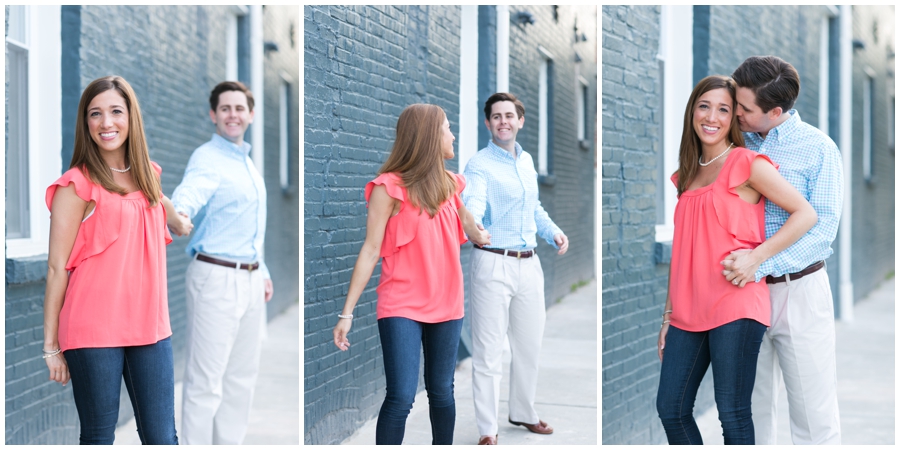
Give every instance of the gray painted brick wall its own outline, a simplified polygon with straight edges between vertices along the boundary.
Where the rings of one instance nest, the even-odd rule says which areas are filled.
[[[658,48],[660,11],[658,6],[602,6],[603,82],[601,222],[602,226],[601,256],[602,260],[602,439],[603,444],[662,443],[665,439],[655,408],[659,369],[656,347],[661,312],[666,294],[667,265],[656,265],[653,251],[655,240],[656,154],[660,149],[657,137],[661,119],[656,54]]]
[[[80,17],[80,21],[68,21],[63,24],[63,49],[78,53],[63,55],[63,63],[75,64],[81,80],[76,93],[64,92],[61,106],[64,111],[75,111],[82,89],[95,78],[113,74],[123,76],[132,85],[140,102],[151,158],[163,167],[162,189],[169,196],[182,178],[188,158],[194,149],[210,139],[215,130],[209,119],[208,93],[225,75],[225,19],[231,8],[207,6],[81,6],[68,8],[69,17]],[[42,314],[46,260],[45,256],[7,261],[6,316],[6,444],[77,443],[78,423],[70,389],[48,381],[45,366],[38,350],[43,340]],[[268,311],[271,318],[299,299],[298,226],[299,207],[296,194],[282,195],[278,177],[277,97],[267,101],[267,129],[276,131],[275,137],[266,136],[266,182],[269,195],[266,254],[276,290]],[[185,320],[184,273],[189,260],[184,250],[189,238],[176,238],[167,248],[168,288],[176,382],[183,376]],[[267,80],[272,77],[272,70],[285,71],[294,79],[294,93],[299,79],[297,48],[291,49],[285,21],[299,22],[299,8],[281,9],[265,13],[266,39],[278,42],[280,50],[277,54],[270,53],[264,63]],[[295,120],[292,129],[293,172],[295,181],[299,165],[298,127]],[[123,389],[120,405],[120,423],[131,417],[131,404]],[[61,149],[67,170],[72,150]],[[63,68],[63,88],[67,88],[67,69]],[[257,97],[270,94],[268,83],[265,93],[256,93]],[[72,136],[64,136],[63,141],[71,144]],[[292,106],[296,119],[298,103]],[[64,133],[73,129],[62,124]]]

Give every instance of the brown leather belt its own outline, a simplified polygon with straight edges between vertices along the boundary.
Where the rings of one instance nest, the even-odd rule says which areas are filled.
[[[259,262],[249,264],[245,263],[239,263],[221,260],[202,254],[198,253],[196,258],[197,260],[205,262],[222,266],[244,270],[253,271],[258,269],[260,265]]]
[[[518,259],[525,258],[529,258],[533,256],[534,252],[533,250],[521,251],[508,250],[488,248],[479,247],[475,246],[474,248],[498,254],[514,257]]]
[[[823,268],[825,265],[824,261],[819,261],[798,272],[789,274],[788,275],[791,281],[799,279],[807,275],[809,275]],[[786,276],[784,275],[778,277],[774,277],[770,275],[766,277],[766,284],[774,284],[786,281]]]

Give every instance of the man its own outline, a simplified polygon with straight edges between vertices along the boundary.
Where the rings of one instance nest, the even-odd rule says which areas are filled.
[[[478,248],[472,253],[470,274],[473,347],[473,390],[477,424],[480,434],[479,445],[496,445],[498,437],[498,416],[504,337],[508,335],[512,354],[509,402],[509,423],[524,426],[534,433],[549,434],[554,430],[539,418],[534,408],[539,357],[545,317],[543,272],[536,252],[536,232],[563,255],[568,247],[568,239],[549,217],[539,203],[537,177],[532,158],[516,141],[516,135],[524,125],[524,106],[513,94],[496,92],[485,103],[485,125],[493,136],[489,143],[469,161],[464,172],[467,182],[462,198],[478,225],[487,228],[491,235],[493,248]]]
[[[747,252],[735,252],[724,261],[726,279],[733,282],[735,278],[765,280],[769,285],[772,308],[771,325],[763,338],[758,359],[757,374],[751,402],[757,444],[776,444],[776,408],[779,389],[779,373],[783,373],[788,395],[793,444],[840,444],[840,427],[836,386],[836,367],[833,301],[824,260],[834,252],[830,246],[836,235],[842,207],[843,189],[841,156],[835,143],[824,133],[802,121],[797,111],[792,109],[800,90],[799,75],[792,65],[774,56],[748,58],[731,75],[738,85],[736,114],[748,148],[768,156],[779,165],[779,173],[807,199],[818,215],[818,223],[793,245],[766,261],[752,261]],[[765,215],[766,237],[771,237],[785,222],[790,214],[767,200]]]
[[[266,192],[263,180],[249,156],[250,145],[243,141],[244,133],[253,120],[253,95],[241,82],[222,82],[213,89],[210,96],[210,117],[217,130],[211,140],[195,150],[188,163],[182,183],[175,189],[172,198],[176,211],[193,219],[201,209],[205,211],[187,248],[187,253],[193,257],[185,276],[187,303],[187,353],[183,388],[182,439],[185,444],[240,444],[245,436],[259,364],[261,334],[265,321],[266,304],[273,294],[272,282],[262,257],[266,223]]]

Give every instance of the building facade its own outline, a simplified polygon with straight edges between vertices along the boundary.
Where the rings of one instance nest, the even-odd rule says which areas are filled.
[[[574,286],[595,277],[594,229],[597,45],[597,7],[398,6],[394,7],[341,6],[304,7],[304,348],[304,443],[309,444],[339,443],[377,413],[384,396],[384,378],[375,311],[378,267],[355,308],[350,351],[340,352],[334,345],[331,331],[344,302],[352,270],[365,236],[366,209],[362,191],[389,154],[399,113],[411,103],[434,103],[444,108],[457,142],[456,156],[445,165],[450,171],[461,172],[467,162],[491,137],[484,125],[483,104],[496,91],[512,91],[526,106],[526,123],[517,140],[538,164],[541,203],[572,242],[567,255],[559,256],[544,242],[537,247],[545,273],[545,293],[548,307]],[[466,320],[460,346],[460,359],[469,356],[470,330]],[[471,244],[465,244],[460,259],[467,273]]]
[[[268,213],[265,255],[276,291],[267,311],[270,318],[299,301],[299,97],[299,55],[298,48],[299,8],[276,6],[160,6],[6,6],[6,200],[6,444],[61,444],[78,442],[78,420],[70,388],[48,381],[47,370],[39,352],[43,344],[43,301],[47,263],[49,212],[44,203],[44,190],[70,166],[76,111],[83,88],[94,79],[111,74],[123,76],[133,87],[141,105],[151,158],[162,166],[162,191],[169,196],[181,180],[189,155],[216,131],[209,118],[208,94],[218,82],[228,79],[243,81],[255,93],[255,121],[244,138],[253,145],[252,157],[266,180]],[[176,382],[183,376],[185,319],[184,275],[189,259],[184,250],[189,238],[177,238],[167,248],[168,288]],[[123,388],[119,423],[132,417],[130,402]]]
[[[802,119],[826,132],[838,145],[844,157],[845,209],[827,266],[838,319],[852,321],[854,304],[894,271],[894,6],[819,7],[815,6],[604,6],[602,14],[603,81],[602,218],[602,298],[603,444],[658,444],[666,441],[655,408],[659,369],[656,344],[667,288],[675,192],[668,178],[676,169],[684,107],[694,85],[708,74],[730,75],[743,60],[752,55],[776,55],[794,65],[801,77],[801,94],[795,106]],[[698,396],[695,415],[715,405],[708,375]]]

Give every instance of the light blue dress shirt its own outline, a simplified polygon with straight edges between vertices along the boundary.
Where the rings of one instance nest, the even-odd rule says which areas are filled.
[[[831,245],[836,236],[842,209],[843,192],[842,161],[840,152],[833,140],[816,128],[801,121],[798,111],[792,109],[790,118],[767,133],[764,139],[756,133],[744,133],[746,147],[767,156],[779,165],[779,173],[807,199],[818,215],[818,221],[815,226],[791,246],[762,263],[756,273],[756,282],[767,275],[780,276],[785,274],[798,272],[817,261],[825,259],[833,253]],[[766,239],[771,238],[787,220],[790,214],[767,199],[765,207],[765,219]]]
[[[555,248],[559,248],[553,240],[553,236],[563,232],[553,222],[540,204],[537,177],[532,158],[518,143],[515,144],[516,158],[490,140],[488,145],[468,161],[464,171],[466,186],[461,197],[476,222],[482,224],[491,235],[491,248],[495,248],[520,251],[535,248],[537,244],[535,233],[539,235]]]
[[[259,262],[264,278],[270,278],[268,270],[262,258],[266,224],[266,192],[264,182],[249,156],[251,145],[243,141],[240,146],[214,133],[212,139],[195,150],[189,160],[182,182],[175,190],[171,199],[176,211],[187,213],[192,220],[201,213],[186,251],[192,258],[197,252],[223,259],[245,263]]]

